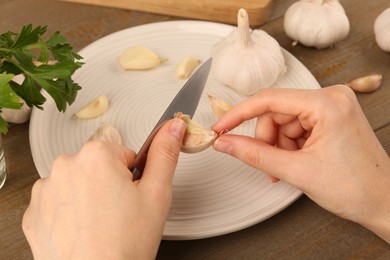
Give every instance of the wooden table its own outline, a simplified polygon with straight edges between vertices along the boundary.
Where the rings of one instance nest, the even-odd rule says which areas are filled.
[[[275,216],[261,223],[241,231],[217,237],[191,241],[163,241],[156,259],[339,259],[390,259],[390,246],[369,231],[356,224],[337,217],[319,207],[304,195],[288,208]],[[346,82],[353,78],[371,73],[382,73],[384,77],[383,85],[378,91],[371,94],[358,94],[359,101],[381,143],[390,155],[390,53],[385,53],[378,48],[374,40],[373,27],[374,20],[379,13],[390,5],[388,0],[345,0],[341,1],[351,22],[351,29],[348,39],[329,49],[319,50],[298,46],[293,47],[283,30],[283,15],[287,8],[295,0],[275,0],[269,20],[262,28],[278,40],[281,45],[299,59],[314,75],[323,87],[333,84]],[[113,32],[136,25],[154,22],[180,19],[175,17],[108,8],[67,3],[50,0],[0,0],[0,32],[17,31],[25,24],[48,25],[50,33],[59,30],[66,35],[75,49],[79,50],[94,41]],[[22,232],[21,223],[22,216],[29,202],[32,185],[39,177],[31,156],[29,142],[28,123],[12,127],[7,135],[3,138],[8,168],[8,178],[5,185],[0,191],[0,259],[32,259],[31,252]]]

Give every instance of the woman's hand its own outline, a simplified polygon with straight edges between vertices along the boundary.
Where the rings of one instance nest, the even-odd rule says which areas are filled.
[[[135,153],[123,147],[103,142],[88,142],[77,155],[62,155],[54,161],[50,177],[37,181],[33,188],[31,202],[23,217],[23,229],[30,245],[35,259],[153,259],[156,255],[171,202],[172,184],[173,174],[176,166],[185,129],[185,123],[177,118],[165,124],[157,134],[151,146],[147,162],[142,179],[136,182],[132,182],[132,174],[128,169],[132,167],[135,159]]]
[[[275,89],[264,89],[235,107],[213,126],[213,130],[220,132],[226,129],[232,129],[247,120],[258,118],[254,138],[227,134],[220,136],[215,143],[214,148],[218,151],[229,154],[258,169],[268,174],[272,181],[283,180],[302,190],[307,196],[326,209],[342,217],[359,223],[374,231],[390,243],[390,159],[380,144],[363,113],[354,94],[348,87],[340,85],[317,90]]]

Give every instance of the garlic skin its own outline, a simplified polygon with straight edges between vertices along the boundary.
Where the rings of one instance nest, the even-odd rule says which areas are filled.
[[[382,81],[382,75],[380,74],[374,74],[370,75],[357,78],[346,84],[348,86],[354,90],[358,92],[364,93],[368,93],[376,91],[380,86]]]
[[[102,123],[99,127],[89,139],[89,141],[95,140],[97,141],[101,141],[108,142],[113,144],[122,145],[123,143],[122,138],[119,132],[116,128],[111,125],[106,123]]]
[[[382,50],[386,52],[390,52],[390,8],[387,8],[377,17],[374,24],[374,28],[375,38],[378,45]]]
[[[184,138],[181,147],[181,151],[185,153],[197,153],[202,151],[210,147],[214,142],[219,135],[211,129],[207,129],[195,122],[191,120],[189,116],[179,112],[175,114],[175,118],[179,118],[183,120],[187,126]]]
[[[349,20],[344,9],[338,0],[300,0],[289,7],[285,13],[284,22],[284,30],[288,37],[294,40],[293,45],[296,45],[298,42],[308,47],[315,47],[320,49],[332,46],[336,43],[344,39],[348,36],[350,28]]]
[[[238,26],[229,35],[213,46],[211,53],[213,60],[211,72],[215,79],[229,86],[234,89],[239,93],[247,96],[252,95],[262,88],[269,87],[275,83],[279,76],[286,71],[285,62],[280,45],[276,40],[264,31],[260,30],[255,30],[251,31],[249,27],[248,15],[246,9],[239,9],[237,16]]]

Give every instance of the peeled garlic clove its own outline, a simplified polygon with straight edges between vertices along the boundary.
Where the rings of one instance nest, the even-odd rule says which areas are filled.
[[[229,35],[213,46],[211,53],[213,60],[212,67],[210,72],[216,80],[232,88],[242,95],[252,95],[262,88],[270,87],[275,83],[279,76],[283,74],[286,70],[284,58],[280,45],[277,41],[263,30],[255,30],[251,31],[249,27],[249,20],[248,15],[245,9],[240,9],[237,15],[238,26]]]
[[[102,123],[98,129],[97,128],[95,132],[89,139],[89,141],[95,140],[107,142],[119,145],[123,144],[122,138],[118,130],[110,124]]]
[[[390,52],[390,8],[386,8],[376,19],[374,25],[374,29],[376,41],[378,45],[383,51]]]
[[[223,117],[232,107],[233,106],[223,100],[210,95],[208,95],[209,101],[210,101],[212,110],[217,117],[219,119]]]
[[[86,119],[93,118],[101,115],[107,110],[109,103],[107,96],[103,95],[98,97],[92,101],[80,110],[74,114],[75,116],[79,118]]]
[[[218,136],[218,134],[211,129],[207,129],[197,123],[193,121],[186,115],[180,112],[179,112],[174,116],[181,119],[185,122],[187,126],[185,135],[182,144],[181,151],[187,153],[195,153],[200,152],[210,147]]]
[[[177,78],[181,79],[185,79],[189,78],[189,77],[195,68],[200,64],[200,60],[192,57],[187,57],[182,59],[177,63],[176,70],[176,74]]]
[[[319,49],[329,47],[346,38],[349,33],[350,27],[349,20],[342,6],[338,0],[300,0],[291,5],[287,10],[284,17],[284,29],[288,37],[294,40],[293,45],[299,42],[304,45],[310,47],[315,47]]]
[[[123,68],[127,70],[145,70],[153,68],[159,65],[159,64],[166,59],[161,59],[156,53],[149,49],[145,47],[141,46],[133,46],[124,51],[119,57],[118,61]]]
[[[357,92],[367,93],[372,92],[376,90],[380,87],[382,80],[382,75],[380,74],[374,74],[366,76],[357,78],[348,83],[347,85]]]

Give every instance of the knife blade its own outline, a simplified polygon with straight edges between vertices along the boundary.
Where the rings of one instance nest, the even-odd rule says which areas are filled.
[[[133,181],[140,179],[142,176],[144,168],[146,163],[148,151],[151,144],[154,138],[158,131],[168,120],[172,119],[175,113],[180,112],[184,114],[188,115],[192,118],[197,108],[211,68],[212,58],[210,58],[201,65],[187,81],[172,101],[163,114],[144,143],[139,151],[136,156],[134,165],[131,170],[133,177]]]

